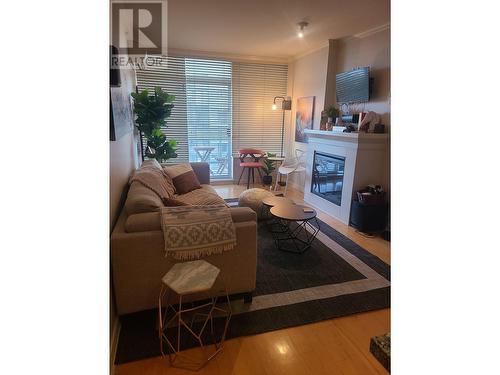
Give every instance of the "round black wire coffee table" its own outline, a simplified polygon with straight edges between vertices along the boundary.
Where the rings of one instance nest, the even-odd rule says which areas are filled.
[[[297,253],[302,253],[309,249],[316,236],[320,229],[316,210],[306,206],[286,203],[280,203],[270,209],[270,213],[275,217],[280,228],[280,231],[271,231],[277,248],[282,251]],[[316,226],[311,223],[314,219]]]
[[[262,200],[261,211],[261,216],[266,222],[269,231],[282,232],[282,229],[276,217],[275,217],[270,213],[271,208],[279,204],[283,204],[296,205],[292,199],[280,196],[273,196],[271,197],[267,197]]]

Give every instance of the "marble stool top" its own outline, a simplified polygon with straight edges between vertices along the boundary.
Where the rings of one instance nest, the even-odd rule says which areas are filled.
[[[162,278],[162,282],[175,292],[178,294],[183,295],[206,291],[211,289],[220,271],[218,268],[203,260],[195,260],[197,261],[192,261],[175,264]]]

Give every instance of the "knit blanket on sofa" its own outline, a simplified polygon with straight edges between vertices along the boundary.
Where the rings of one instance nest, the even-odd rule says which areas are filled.
[[[198,259],[202,257],[221,253],[232,249],[236,244],[236,234],[229,207],[222,205],[197,206],[162,207],[160,211],[161,215],[161,224],[164,236],[166,256],[171,256],[175,259],[184,260]]]
[[[162,169],[147,165],[140,168],[133,173],[129,180],[130,184],[135,181],[136,181],[148,188],[158,195],[161,200],[172,198],[175,190],[172,182],[170,177],[166,176]]]

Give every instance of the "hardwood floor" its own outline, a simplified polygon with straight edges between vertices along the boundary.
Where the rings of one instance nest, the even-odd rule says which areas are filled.
[[[265,375],[284,374],[345,375],[358,374],[363,375],[388,373],[369,352],[369,341],[372,336],[390,332],[390,308],[371,312],[352,315],[301,326],[233,339],[226,341],[223,351],[197,374],[236,374],[261,374]],[[390,243],[380,238],[367,238],[339,221],[334,219],[317,208],[319,218],[363,247],[386,262],[390,264]],[[115,375],[156,374],[172,375],[181,374],[190,374],[194,372],[169,367],[168,359],[160,357],[115,366]],[[243,185],[219,185],[214,187],[223,198],[237,198],[241,192],[247,188]],[[287,195],[297,203],[303,203],[303,194],[289,187]]]

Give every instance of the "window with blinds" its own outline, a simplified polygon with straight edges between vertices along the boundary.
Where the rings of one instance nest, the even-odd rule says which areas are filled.
[[[151,90],[157,85],[176,97],[171,116],[167,121],[167,125],[163,130],[169,139],[176,139],[178,143],[177,158],[172,162],[195,161],[205,161],[209,163],[213,178],[232,178],[232,158],[241,148],[258,148],[268,152],[279,153],[281,144],[282,110],[273,111],[271,107],[275,96],[286,96],[287,82],[287,65],[247,63],[208,59],[169,56],[162,58],[162,65],[137,71],[138,90]]]
[[[257,148],[265,151],[279,154],[281,145],[282,110],[272,110],[274,96],[286,96],[287,86],[287,65],[261,64],[233,63],[233,150],[237,153],[239,149],[248,148]]]

